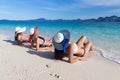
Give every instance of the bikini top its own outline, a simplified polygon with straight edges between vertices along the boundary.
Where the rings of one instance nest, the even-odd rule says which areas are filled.
[[[34,39],[38,37],[39,38],[43,40],[43,42],[41,46],[43,46],[45,42],[45,40],[42,36],[38,35],[39,33],[39,27],[35,27],[34,30],[35,30],[33,34],[34,35],[30,35],[29,42],[31,44],[33,44],[33,41],[36,40]]]
[[[45,42],[45,38],[44,38],[40,36],[37,37],[43,40],[43,43],[40,45],[43,46]]]

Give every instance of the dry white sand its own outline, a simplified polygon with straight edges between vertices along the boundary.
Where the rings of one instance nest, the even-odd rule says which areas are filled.
[[[37,52],[29,48],[24,47],[15,45],[13,40],[8,40],[5,35],[0,35],[0,80],[120,80],[120,64],[115,63],[107,60],[101,57],[98,51],[94,51],[95,54],[90,58],[86,61],[78,61],[77,63],[73,64],[69,64],[68,62],[62,61],[56,61],[54,58],[53,52]]]

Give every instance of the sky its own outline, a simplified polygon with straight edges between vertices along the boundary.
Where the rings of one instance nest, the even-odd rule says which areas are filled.
[[[114,15],[120,16],[120,0],[0,0],[0,19],[18,20],[39,19],[37,18],[54,19],[78,19],[78,18],[82,19],[86,19],[102,17]]]

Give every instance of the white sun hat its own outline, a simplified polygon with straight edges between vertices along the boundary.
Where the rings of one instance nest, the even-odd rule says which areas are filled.
[[[22,33],[26,31],[26,27],[20,28],[21,27],[16,27],[15,31],[17,32],[15,33]]]
[[[60,43],[64,40],[64,35],[62,33],[58,32],[54,37],[55,42]]]
[[[33,35],[35,30],[33,29],[35,28],[31,28],[30,31],[30,35]]]
[[[22,28],[18,26],[15,28],[15,32],[19,31],[19,30]]]

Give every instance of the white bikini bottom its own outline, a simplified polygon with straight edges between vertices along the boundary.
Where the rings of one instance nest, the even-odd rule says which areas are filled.
[[[74,49],[74,53],[77,53],[78,49],[78,47],[76,43],[73,43]]]

